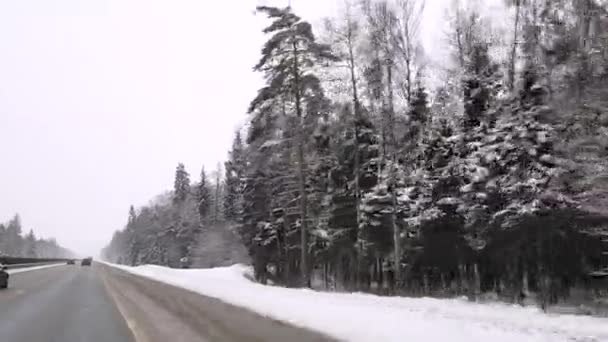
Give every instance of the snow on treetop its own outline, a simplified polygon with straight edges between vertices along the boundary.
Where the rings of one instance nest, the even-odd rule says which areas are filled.
[[[457,205],[462,203],[462,200],[458,198],[452,197],[446,197],[441,199],[436,202],[439,205]]]

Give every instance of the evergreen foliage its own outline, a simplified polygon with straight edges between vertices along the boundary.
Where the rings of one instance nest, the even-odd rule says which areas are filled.
[[[516,8],[512,26],[514,41],[505,45],[487,30],[488,22],[474,6],[456,5],[448,18],[452,63],[442,71],[439,85],[428,82],[433,69],[416,56],[417,35],[405,36],[404,27],[414,28],[416,13],[406,2],[370,1],[348,3],[342,16],[328,20],[327,45],[319,43],[311,25],[295,14],[291,8],[257,7],[272,22],[262,31],[269,35],[254,70],[263,74],[265,83],[250,104],[246,136],[237,133],[225,165],[224,182],[216,181],[216,189],[223,188],[222,205],[225,219],[233,224],[253,263],[256,279],[292,286],[322,286],[326,288],[431,295],[477,295],[490,290],[511,301],[533,290],[543,305],[568,296],[568,289],[586,284],[589,272],[608,266],[601,261],[602,249],[598,236],[607,232],[608,198],[606,151],[608,144],[608,96],[606,34],[608,27],[606,13],[592,0],[561,0],[552,2],[510,1]],[[126,263],[154,263],[176,265],[176,259],[188,254],[188,244],[200,223],[189,218],[195,212],[203,220],[221,196],[211,196],[204,170],[192,200],[187,172],[181,163],[177,168],[172,203],[161,203],[131,216],[125,229],[116,233],[105,253]],[[501,60],[494,51],[509,50],[507,60]]]

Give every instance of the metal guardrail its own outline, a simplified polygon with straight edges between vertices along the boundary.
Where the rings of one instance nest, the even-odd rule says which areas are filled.
[[[71,259],[59,258],[30,258],[16,257],[0,256],[0,263],[7,269],[14,269],[37,266],[66,262]]]

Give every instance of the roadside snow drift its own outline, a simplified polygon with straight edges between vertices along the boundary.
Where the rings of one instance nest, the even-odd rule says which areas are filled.
[[[238,265],[223,268],[182,270],[149,265],[136,267],[112,265],[131,273],[147,277],[216,298],[224,301],[294,325],[322,332],[341,340],[360,342],[395,341],[468,341],[516,342],[525,341],[608,341],[608,319],[592,317],[567,315],[547,315],[536,309],[504,304],[478,304],[456,299],[450,300],[425,298],[384,297],[357,293],[349,294],[317,292],[310,290],[266,286],[252,282],[247,278],[252,272],[248,266]]]
[[[57,263],[53,264],[43,265],[29,267],[13,269],[6,270],[10,274],[16,274],[30,271],[39,270],[47,268],[61,266],[66,264],[64,263]]]

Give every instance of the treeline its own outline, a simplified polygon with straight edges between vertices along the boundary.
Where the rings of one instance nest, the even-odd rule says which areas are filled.
[[[19,215],[15,215],[11,220],[6,223],[0,223],[0,256],[20,257],[31,258],[65,258],[74,257],[72,252],[58,245],[54,239],[47,239],[37,238],[31,228],[27,234],[23,235],[21,220]]]
[[[347,1],[339,16],[327,20],[319,39],[313,32],[313,27],[288,8],[257,7],[271,22],[263,32],[269,36],[255,70],[263,74],[266,84],[250,103],[246,137],[238,133],[226,164],[221,202],[216,198],[215,207],[222,206],[224,219],[238,224],[238,232],[252,259],[257,280],[293,286],[321,286],[325,288],[408,294],[447,295],[495,293],[506,299],[518,299],[535,291],[543,304],[569,296],[570,288],[590,286],[589,273],[603,274],[607,218],[608,134],[608,12],[594,0],[506,1],[502,16],[509,25],[499,27],[482,11],[483,1],[453,2],[445,18],[436,20],[448,27],[445,41],[438,42],[450,56],[450,61],[436,66],[425,54],[419,36],[424,0],[376,1]],[[166,203],[131,217],[126,229],[117,233],[105,253],[138,263],[143,245],[152,259],[174,266],[179,256],[187,255],[189,237],[199,226],[191,215],[197,209],[201,218],[209,209],[206,198],[214,192],[180,182],[179,167],[174,191]],[[155,233],[137,240],[137,226]],[[165,225],[156,225],[150,217],[173,218]]]
[[[116,232],[108,246],[102,250],[102,258],[115,263],[133,265],[152,264],[179,267],[222,265],[231,262],[242,262],[247,260],[244,249],[235,234],[230,231],[230,225],[225,222],[225,214],[224,201],[230,202],[230,198],[224,197],[225,189],[231,185],[222,182],[221,165],[213,173],[213,182],[203,168],[198,182],[191,184],[190,176],[181,162],[176,168],[173,191],[159,196],[148,205],[137,210],[131,206],[125,228]],[[226,250],[219,251],[212,244],[219,244]],[[212,258],[214,260],[197,260],[203,257]]]
[[[508,1],[504,13],[511,24],[499,28],[481,11],[482,2],[453,2],[444,21],[448,24],[444,49],[450,53],[451,61],[439,67],[428,63],[418,36],[423,0],[347,2],[340,16],[328,19],[321,38],[316,37],[311,26],[289,8],[257,7],[271,22],[263,32],[269,36],[255,69],[264,75],[266,83],[249,107],[249,123],[245,145],[237,144],[230,161],[235,171],[226,178],[234,189],[240,233],[251,254],[258,279],[293,286],[309,286],[314,281],[329,288],[396,293],[450,295],[492,292],[514,300],[535,291],[543,303],[568,296],[570,288],[589,285],[589,273],[606,267],[600,235],[606,233],[606,165],[608,110],[608,20],[606,10],[592,0]]]

